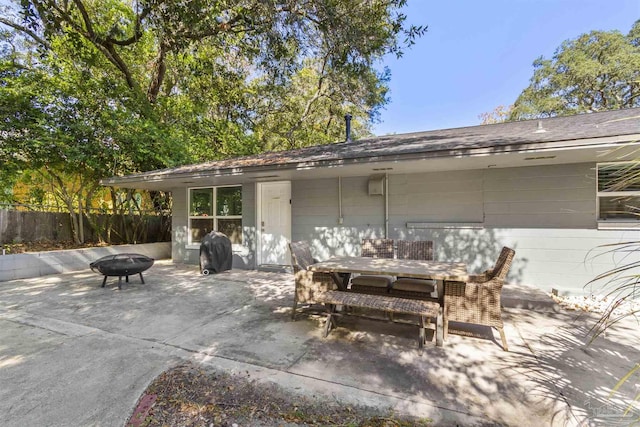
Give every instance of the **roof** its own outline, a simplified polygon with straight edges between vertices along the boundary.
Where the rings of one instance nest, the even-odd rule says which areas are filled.
[[[106,179],[102,183],[106,185],[116,185],[137,181],[157,180],[166,177],[184,176],[201,173],[219,173],[258,170],[277,170],[307,166],[320,167],[353,162],[449,157],[472,155],[476,153],[504,153],[521,151],[532,147],[567,148],[597,143],[600,138],[616,138],[617,142],[634,141],[640,134],[640,108],[634,108],[595,113],[513,122],[382,136],[345,142],[321,145],[286,151],[272,152],[189,165]]]

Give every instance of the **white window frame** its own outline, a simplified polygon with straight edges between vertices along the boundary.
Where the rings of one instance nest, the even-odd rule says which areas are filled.
[[[635,196],[640,197],[640,190],[612,191],[599,191],[599,176],[601,167],[609,165],[634,165],[640,170],[640,161],[620,161],[618,162],[604,162],[596,163],[596,177],[595,181],[596,191],[596,215],[599,229],[626,229],[633,228],[635,229],[640,226],[640,215],[636,218],[619,218],[611,219],[601,218],[600,205],[601,198],[608,197],[616,197]]]
[[[224,185],[220,186],[209,186],[187,187],[187,212],[188,216],[187,225],[187,249],[200,249],[200,242],[192,242],[191,223],[191,219],[213,219],[213,230],[218,230],[218,219],[240,219],[242,222],[243,216],[241,215],[228,215],[230,216],[217,215],[217,188],[240,188],[241,194],[243,189],[241,185]],[[190,211],[191,205],[191,191],[200,189],[212,189],[212,215],[207,217],[199,216],[192,216]],[[234,250],[237,247],[241,247],[244,242],[239,243],[241,244],[233,243]]]

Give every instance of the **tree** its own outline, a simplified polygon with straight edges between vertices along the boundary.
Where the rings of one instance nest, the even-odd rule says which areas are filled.
[[[373,72],[373,64],[389,51],[400,56],[427,28],[404,25],[406,17],[401,11],[407,0],[353,2],[314,0],[302,3],[286,0],[265,2],[261,0],[219,2],[214,0],[184,1],[143,0],[132,2],[121,0],[15,0],[19,16],[6,9],[0,18],[0,29],[4,28],[0,42],[0,110],[7,119],[0,124],[0,161],[12,166],[12,178],[26,167],[47,175],[48,182],[58,182],[57,190],[70,209],[74,205],[79,221],[97,186],[99,178],[245,154],[339,140],[337,131],[344,126],[336,119],[348,110],[360,121],[353,124],[365,134],[371,119],[386,100],[386,75]]]
[[[379,74],[371,70],[348,70],[340,74],[329,65],[325,59],[305,62],[305,66],[292,77],[290,81],[278,88],[281,94],[274,102],[260,104],[256,110],[261,112],[257,117],[255,129],[261,150],[293,149],[308,145],[325,144],[345,140],[345,127],[344,116],[348,113],[355,117],[352,135],[354,138],[371,135],[370,124],[378,113],[378,109],[386,102],[388,72]]]
[[[640,106],[640,20],[635,22],[627,36],[617,31],[594,31],[584,34],[573,40],[567,40],[556,50],[552,59],[538,58],[534,63],[534,73],[529,85],[516,100],[509,120],[516,120],[566,115]]]
[[[501,123],[508,121],[513,111],[514,106],[510,105],[507,107],[500,105],[493,110],[493,111],[480,114],[478,117],[481,121],[481,125]]]
[[[135,167],[144,162],[161,165],[174,154],[169,151],[170,147],[166,138],[158,138],[153,120],[135,111],[138,106],[125,97],[120,97],[120,89],[106,78],[91,73],[96,67],[74,62],[72,54],[64,48],[70,45],[63,36],[53,39],[50,45],[54,50],[45,55],[21,47],[30,46],[29,41],[10,35],[5,40],[0,62],[0,112],[3,119],[0,123],[1,147],[0,160],[11,167],[12,176],[7,176],[7,182],[13,182],[18,174],[28,170],[39,176],[41,182],[52,184],[52,192],[66,207],[71,217],[72,231],[77,242],[83,242],[83,213],[91,203],[92,198],[99,186],[99,178]],[[73,52],[76,56],[91,55],[76,44]],[[120,146],[116,141],[128,141]]]
[[[353,105],[353,90],[334,91],[331,97],[326,97],[327,81],[332,80],[334,89],[339,86],[345,89],[363,88],[371,93],[365,116],[354,111],[356,117],[370,118],[386,100],[380,87],[385,82],[371,70],[374,62],[390,51],[401,56],[404,48],[426,31],[426,27],[404,25],[406,17],[401,11],[407,0],[353,2],[314,0],[303,3],[286,0],[265,2],[260,0],[221,2],[212,0],[190,1],[173,1],[149,0],[132,3],[119,0],[91,1],[30,0],[21,2],[25,25],[12,25],[33,39],[44,49],[56,37],[63,36],[89,54],[78,59],[93,62],[98,54],[109,63],[107,69],[125,83],[131,99],[145,100],[149,105],[140,112],[155,110],[167,122],[186,119],[185,127],[199,130],[188,135],[194,152],[216,158],[237,154],[231,151],[246,144],[274,148],[287,148],[292,145],[308,145],[318,140],[290,142],[293,133],[308,122],[309,108],[293,109],[283,107],[287,92],[282,91],[308,64],[322,62],[321,71],[316,73],[314,85],[321,89],[320,97],[331,100],[333,109],[337,111]],[[280,140],[282,135],[265,133],[274,126],[255,127],[262,123],[263,114],[275,114],[276,120],[282,115],[295,129],[288,129],[289,143],[283,147],[269,139]],[[206,99],[216,98],[210,109],[195,99],[199,95]],[[256,144],[255,138],[243,138],[257,134],[264,138]],[[211,152],[211,140],[219,151]],[[175,133],[184,135],[184,131],[175,129]],[[187,114],[174,116],[175,111]]]

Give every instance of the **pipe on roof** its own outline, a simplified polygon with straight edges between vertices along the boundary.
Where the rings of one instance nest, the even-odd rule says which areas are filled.
[[[345,124],[346,130],[345,128],[346,135],[345,142],[351,142],[351,123],[352,115],[348,113],[345,116]]]

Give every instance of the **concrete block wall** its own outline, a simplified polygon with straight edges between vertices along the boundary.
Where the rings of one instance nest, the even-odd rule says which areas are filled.
[[[510,246],[516,250],[516,258],[510,276],[511,282],[537,286],[546,290],[556,288],[565,293],[580,294],[592,278],[626,261],[603,253],[603,245],[629,241],[640,241],[640,227],[623,230],[598,229],[594,162],[570,164],[491,169],[431,172],[404,174],[389,174],[389,237],[395,239],[434,240],[436,259],[466,262],[472,272],[482,271],[492,266],[502,246]],[[298,180],[292,182],[292,240],[308,240],[311,244],[314,257],[320,259],[343,255],[360,255],[361,239],[383,237],[385,233],[384,214],[385,196],[368,194],[368,176],[342,177],[342,217],[340,219],[338,178]],[[254,183],[243,186],[243,229],[244,253],[234,257],[234,268],[255,268],[256,198]],[[177,262],[198,263],[198,248],[187,248],[186,188],[174,190],[173,233],[173,259]]]
[[[170,242],[160,242],[134,245],[121,245],[93,248],[28,253],[7,255],[0,255],[0,282],[4,281],[29,278],[76,271],[87,270],[90,263],[104,256],[122,253],[137,253],[145,255],[157,260],[162,259],[168,259],[172,256]]]
[[[640,261],[640,251],[622,254],[608,254],[605,245],[640,240],[640,226],[622,230],[598,230],[596,206],[595,163],[578,163],[563,165],[389,175],[389,238],[434,241],[436,260],[465,262],[471,272],[480,272],[492,266],[503,245],[516,249],[516,257],[509,278],[510,282],[536,286],[544,290],[559,289],[561,293],[579,294],[600,289],[604,283],[588,283],[596,276],[626,262]],[[337,178],[294,181],[292,187],[292,239],[311,241],[313,255],[319,259],[343,255],[359,255],[360,243],[363,238],[384,236],[384,196],[366,194],[368,177],[342,178],[343,223],[339,224]]]

